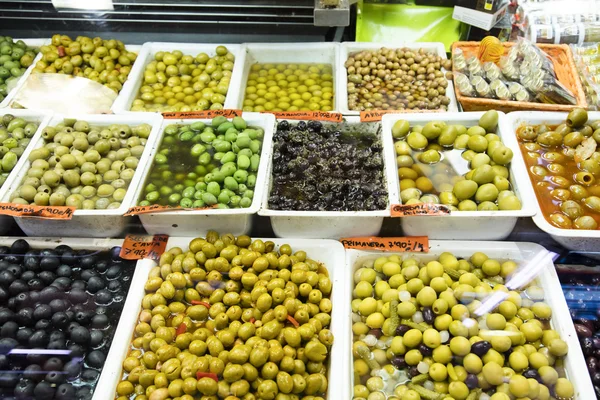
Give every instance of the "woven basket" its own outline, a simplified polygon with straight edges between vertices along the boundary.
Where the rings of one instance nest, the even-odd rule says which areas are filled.
[[[561,83],[573,93],[577,100],[577,105],[565,105],[530,102],[511,101],[494,99],[469,97],[462,95],[458,89],[456,83],[454,85],[457,101],[461,104],[464,111],[486,111],[492,109],[505,112],[530,110],[533,111],[569,111],[576,107],[588,108],[584,90],[579,77],[571,50],[568,45],[540,44],[536,45],[549,56],[553,62],[557,78]],[[473,55],[477,55],[480,42],[454,42],[451,49],[460,48],[466,57]],[[502,43],[507,49],[513,46],[515,43]]]

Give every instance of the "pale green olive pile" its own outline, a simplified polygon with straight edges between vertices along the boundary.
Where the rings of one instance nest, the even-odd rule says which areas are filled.
[[[70,206],[83,209],[112,209],[119,208],[124,198],[144,150],[151,128],[148,124],[133,126],[118,124],[107,126],[92,126],[83,120],[66,119],[61,123],[52,127],[46,127],[43,131],[44,145],[31,151],[27,157],[31,164],[21,184],[10,196],[11,203],[45,206]]]
[[[14,168],[38,128],[38,122],[30,121],[19,117],[15,118],[12,114],[5,114],[0,119],[0,187],[4,184],[10,173]]]
[[[69,36],[54,34],[50,45],[41,46],[42,58],[36,63],[33,73],[56,73],[88,78],[101,84],[118,93],[120,92],[126,80],[137,57],[136,53],[127,51],[123,42],[114,39],[104,40],[99,37],[91,38],[79,35],[74,41]]]
[[[205,53],[200,53],[196,56],[184,55],[181,51],[177,50],[170,52],[159,51],[154,56],[154,60],[147,65],[145,69],[142,85],[132,105],[131,111],[150,111],[154,112],[193,111],[223,109],[229,86],[235,60],[235,56],[224,46],[216,46],[215,55],[211,56]]]
[[[508,166],[514,156],[512,150],[504,145],[497,133],[498,115],[497,111],[488,111],[480,119],[478,125],[469,127],[457,124],[448,124],[442,121],[433,121],[423,125],[412,125],[406,120],[397,120],[392,127],[400,185],[400,196],[403,204],[433,203],[447,205],[452,211],[478,211],[521,210],[521,202],[511,188]],[[468,164],[468,172],[462,173],[456,171],[456,162]]]
[[[570,399],[574,397],[574,386],[565,376],[564,359],[568,351],[568,345],[551,326],[552,309],[544,300],[544,290],[534,282],[528,283],[520,290],[511,290],[511,278],[520,267],[516,262],[491,259],[479,251],[466,260],[447,252],[434,259],[421,259],[414,256],[402,258],[396,255],[365,261],[354,273],[354,287],[352,296],[354,400],[472,400],[551,399]]]
[[[247,236],[219,235],[215,232],[208,232],[207,237],[192,239],[187,251],[173,247],[161,256],[159,264],[150,271],[145,287],[146,293],[130,351],[123,363],[124,376],[116,388],[118,399],[163,400],[170,398],[183,400],[204,399],[324,400],[328,385],[328,355],[334,339],[330,329],[332,304],[330,299],[332,283],[325,268],[301,250],[293,252],[289,245],[276,246],[272,241],[253,240]]]

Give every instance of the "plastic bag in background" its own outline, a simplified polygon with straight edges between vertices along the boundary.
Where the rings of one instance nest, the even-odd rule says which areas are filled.
[[[46,110],[64,114],[102,114],[111,113],[111,107],[117,96],[116,92],[90,79],[63,74],[42,73],[44,74],[31,74],[23,84],[13,100],[19,107]]]
[[[588,109],[593,110],[600,110],[600,51],[597,43],[592,44],[579,46],[571,45],[576,64],[577,69],[580,76],[588,103]]]

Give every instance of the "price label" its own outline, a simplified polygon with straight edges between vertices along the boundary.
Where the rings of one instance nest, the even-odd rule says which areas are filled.
[[[382,117],[386,114],[400,113],[403,111],[395,110],[377,110],[373,111],[361,111],[360,114],[360,121],[363,122],[376,122],[381,121]]]
[[[366,237],[346,238],[339,240],[347,249],[370,250],[377,250],[389,252],[422,252],[427,253],[429,250],[429,242],[427,236],[416,236],[412,237],[392,237],[388,238],[376,237]]]
[[[223,109],[221,110],[210,110],[200,111],[178,112],[166,112],[162,114],[165,119],[211,119],[218,116],[223,116],[227,118],[240,117],[242,116],[242,110],[236,109]]]
[[[450,208],[444,205],[436,204],[424,203],[419,204],[407,205],[391,205],[391,217],[405,217],[409,216],[432,215],[438,215],[436,216],[445,215],[449,215],[451,211]]]
[[[144,235],[127,235],[123,243],[120,254],[121,259],[134,260],[149,259],[158,260],[165,251],[168,239],[168,235],[156,235],[152,236]]]
[[[215,205],[199,208],[185,208],[178,206],[158,205],[140,206],[136,206],[129,208],[123,216],[132,216],[142,214],[157,213],[173,211],[193,211],[213,209],[217,208],[216,203]]]
[[[48,206],[26,205],[11,203],[0,203],[0,214],[4,215],[8,215],[16,217],[32,217],[46,219],[62,219],[71,220],[76,209],[75,207],[59,206]]]
[[[341,113],[337,113],[318,111],[313,111],[287,112],[284,111],[280,112],[263,112],[273,114],[278,119],[305,120],[315,120],[331,122],[335,122],[339,123],[343,121],[343,116]]]

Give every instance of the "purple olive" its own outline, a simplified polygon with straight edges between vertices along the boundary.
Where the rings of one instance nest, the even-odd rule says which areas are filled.
[[[592,336],[592,332],[590,328],[587,326],[583,324],[574,324],[575,329],[579,338],[585,338],[583,337],[589,338]]]

